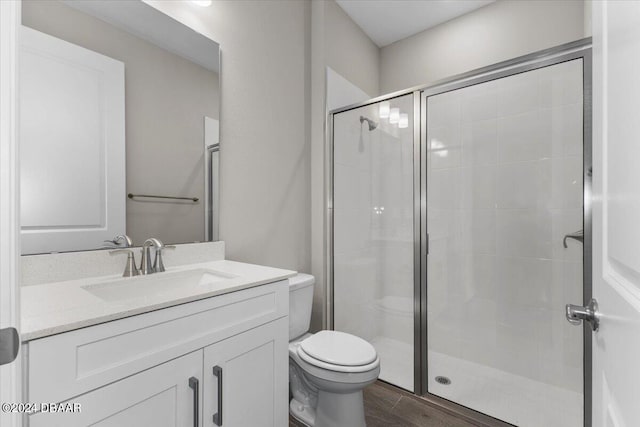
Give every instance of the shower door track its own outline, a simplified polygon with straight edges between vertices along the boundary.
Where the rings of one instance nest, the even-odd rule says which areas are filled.
[[[334,293],[333,198],[334,192],[333,121],[336,114],[413,93],[414,111],[414,319],[414,393],[434,405],[468,420],[487,426],[512,426],[506,422],[432,394],[428,392],[427,339],[427,261],[429,241],[427,226],[427,164],[426,160],[427,146],[426,136],[427,98],[436,95],[577,59],[583,59],[583,217],[584,235],[583,258],[583,303],[587,305],[592,295],[591,177],[592,155],[592,85],[591,38],[587,38],[519,57],[429,84],[391,93],[362,102],[330,111],[327,118],[326,131],[326,210],[325,221],[326,231],[327,279],[325,313],[326,329],[334,329],[333,297]],[[591,353],[592,333],[589,325],[583,324],[583,365],[584,427],[591,427],[591,390],[592,380],[591,373],[592,357]]]

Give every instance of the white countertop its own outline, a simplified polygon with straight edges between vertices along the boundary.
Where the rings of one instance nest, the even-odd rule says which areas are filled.
[[[161,278],[163,274],[181,272],[197,269],[208,269],[230,276],[223,280],[194,287],[177,287],[158,293],[151,293],[132,298],[113,301],[102,299],[85,289],[89,285],[97,284],[113,280],[123,279],[120,275],[116,275],[27,286],[21,287],[21,338],[23,342],[152,311],[281,280],[294,276],[297,272],[225,260],[220,260],[171,268],[167,268],[166,272],[142,277],[146,281],[154,277]],[[139,277],[123,280],[139,280]]]

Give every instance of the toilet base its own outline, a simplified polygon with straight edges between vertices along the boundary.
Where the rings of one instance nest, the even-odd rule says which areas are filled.
[[[314,427],[314,421],[316,417],[315,410],[309,406],[305,405],[293,398],[290,403],[289,407],[290,413],[296,420],[309,427]]]
[[[318,405],[316,409],[310,407],[292,398],[289,406],[291,415],[306,426],[311,427],[366,427],[364,415],[363,395],[361,391],[345,394],[341,394],[329,393],[320,391],[318,395]]]
[[[364,413],[363,394],[361,390],[355,392],[342,394],[319,391],[314,427],[342,427],[346,426],[353,427],[366,427]]]

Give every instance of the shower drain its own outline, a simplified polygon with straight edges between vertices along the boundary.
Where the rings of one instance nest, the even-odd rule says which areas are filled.
[[[443,376],[436,376],[435,379],[436,382],[443,385],[449,385],[451,384],[451,380],[447,377]]]

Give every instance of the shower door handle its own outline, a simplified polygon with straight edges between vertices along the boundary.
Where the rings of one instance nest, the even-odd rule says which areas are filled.
[[[571,304],[566,304],[566,318],[568,322],[574,325],[580,325],[584,321],[589,323],[593,331],[596,332],[599,327],[599,320],[598,305],[596,299],[592,299],[587,306],[579,306]]]

